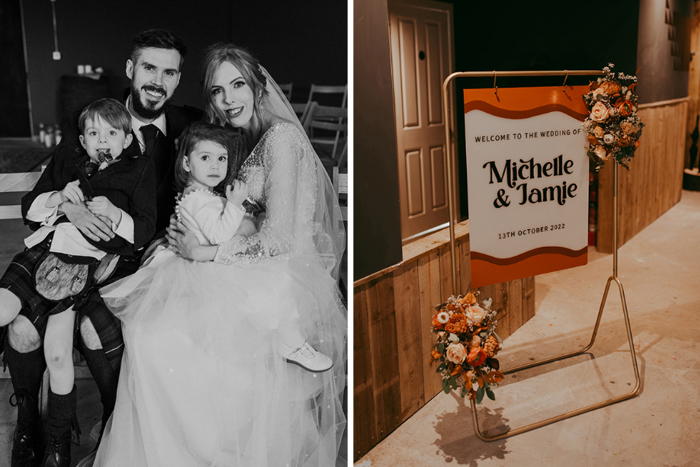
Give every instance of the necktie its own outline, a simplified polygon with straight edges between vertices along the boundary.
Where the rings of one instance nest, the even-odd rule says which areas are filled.
[[[156,126],[152,124],[149,124],[141,127],[141,131],[144,137],[145,149],[144,154],[150,156],[154,147],[156,142],[157,134],[158,130]]]
[[[91,161],[93,160],[88,159],[88,160],[85,164],[84,168],[86,173],[89,179],[95,172],[97,172],[99,165],[95,162]]]
[[[99,163],[95,162],[91,159],[88,159],[85,164],[85,171],[89,179],[94,173],[109,165],[113,160],[113,156],[109,152],[105,151],[100,151],[98,154],[98,159]]]

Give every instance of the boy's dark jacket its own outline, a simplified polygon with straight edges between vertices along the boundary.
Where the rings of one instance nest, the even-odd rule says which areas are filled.
[[[135,251],[147,244],[155,234],[156,210],[156,188],[157,184],[153,160],[141,155],[138,144],[132,144],[124,150],[117,161],[92,176],[89,180],[90,189],[84,186],[85,181],[81,181],[80,185],[84,194],[89,193],[93,196],[105,196],[116,206],[129,214],[134,220],[134,245],[115,235],[110,241],[94,241],[85,237],[87,241],[102,251],[127,256],[133,255]],[[26,215],[33,201],[42,193],[61,190],[70,182],[80,178],[79,171],[83,171],[88,157],[83,147],[76,148],[62,142],[57,147],[51,160],[33,190],[22,197],[22,214],[27,224],[34,230],[39,228],[40,224],[26,219]]]

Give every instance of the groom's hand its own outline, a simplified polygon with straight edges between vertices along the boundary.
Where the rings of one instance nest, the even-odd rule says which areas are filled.
[[[82,204],[76,204],[66,201],[61,204],[59,210],[64,213],[69,221],[84,235],[88,238],[94,241],[109,241],[115,235],[110,226],[94,214],[90,212],[86,206]]]
[[[186,259],[201,261],[198,257],[197,253],[197,249],[200,245],[199,241],[194,233],[185,227],[185,226],[182,222],[178,221],[176,215],[172,215],[170,219],[170,225],[166,229],[166,237],[170,246],[177,254]]]

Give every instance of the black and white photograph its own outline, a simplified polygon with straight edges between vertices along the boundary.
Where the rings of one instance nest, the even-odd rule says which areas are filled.
[[[54,0],[3,0],[0,10],[0,37],[2,116],[0,120],[0,224],[3,274],[0,280],[0,323],[4,369],[0,383],[0,464],[14,467],[131,466],[348,466],[347,236],[348,224],[348,6],[346,2],[131,1],[114,3]]]

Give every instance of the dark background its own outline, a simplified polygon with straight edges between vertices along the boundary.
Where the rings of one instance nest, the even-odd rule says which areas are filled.
[[[129,57],[131,40],[141,30],[163,27],[183,39],[189,50],[182,71],[182,77],[173,101],[178,104],[186,104],[201,107],[199,83],[202,50],[214,42],[227,41],[249,48],[259,59],[278,83],[294,82],[293,101],[305,101],[311,83],[327,85],[347,83],[347,1],[308,0],[292,2],[268,0],[248,1],[209,0],[176,2],[164,0],[128,0],[107,2],[91,0],[56,0],[55,5],[57,20],[58,44],[62,57],[58,62],[52,59],[54,44],[51,0],[22,0],[25,30],[28,77],[35,134],[41,121],[48,124],[61,123],[60,82],[62,76],[76,75],[79,63],[105,68],[105,84],[115,97],[128,85],[124,64]],[[20,0],[0,0],[3,8],[11,9]],[[5,44],[0,44],[1,54]]]

